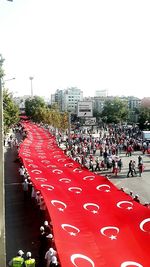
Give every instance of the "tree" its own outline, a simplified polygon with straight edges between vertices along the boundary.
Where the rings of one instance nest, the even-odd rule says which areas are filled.
[[[139,111],[139,121],[138,119],[140,129],[142,130],[144,129],[146,130],[150,130],[150,108],[146,107],[141,107]]]
[[[124,102],[118,98],[116,98],[112,100],[108,100],[105,102],[103,110],[101,114],[102,118],[103,121],[103,119],[108,123],[115,123],[115,124],[126,121],[128,116],[128,107],[126,102]]]
[[[39,121],[38,114],[38,110],[40,110],[40,108],[44,108],[45,106],[45,104],[44,99],[38,96],[33,97],[35,98],[30,98],[26,99],[25,104],[25,111],[26,115],[30,117],[35,121]]]
[[[4,89],[3,94],[3,114],[4,118],[3,116],[4,122],[4,133],[6,133],[10,127],[14,124],[16,124],[19,120],[20,119],[19,116],[19,108],[14,102],[12,98],[11,92],[10,94],[8,91],[9,90]]]
[[[66,131],[64,130],[68,129],[69,125],[69,121],[68,116],[70,115],[66,112],[65,112],[61,114],[61,118],[60,127],[62,131]]]

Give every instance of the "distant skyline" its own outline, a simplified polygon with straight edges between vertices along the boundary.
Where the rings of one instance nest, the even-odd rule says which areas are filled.
[[[133,96],[141,98],[150,97],[150,40],[149,36],[150,28],[150,0],[128,0],[124,1],[118,0],[55,0],[13,0],[13,2],[2,0],[0,2],[0,31],[1,35],[0,48],[0,52],[5,59],[3,67],[6,75],[4,79],[16,78],[15,80],[9,81],[5,84],[8,89],[13,92],[15,96],[31,95],[31,82],[29,77],[33,77],[33,94],[48,97],[58,89],[65,89],[68,87],[76,87],[82,90],[84,96],[94,96],[96,90],[108,89],[108,95],[121,96]]]

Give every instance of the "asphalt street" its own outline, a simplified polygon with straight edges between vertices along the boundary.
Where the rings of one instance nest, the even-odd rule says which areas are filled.
[[[5,209],[6,218],[5,216],[6,231],[6,258],[7,264],[11,258],[15,256],[18,250],[21,249],[26,253],[27,251],[31,251],[34,258],[38,259],[38,251],[39,241],[38,243],[39,231],[40,225],[38,217],[38,211],[35,207],[31,202],[25,202],[24,200],[21,181],[18,171],[18,163],[13,162],[16,158],[16,150],[7,147],[5,150]]]
[[[147,154],[143,155],[142,153],[138,152],[134,152],[132,156],[131,157],[127,157],[124,152],[121,156],[123,163],[123,167],[121,173],[120,172],[117,178],[112,175],[112,178],[110,179],[116,186],[120,188],[123,187],[125,192],[130,193],[128,192],[133,191],[134,194],[138,194],[141,203],[149,202],[150,204],[150,153],[149,155]],[[137,164],[139,155],[141,155],[143,159],[144,171],[142,174],[142,177],[139,177],[138,170],[136,167],[137,175],[138,176],[132,177],[127,178],[128,166],[130,159],[135,160],[137,166]]]
[[[142,152],[136,151],[132,153],[132,156],[128,157],[123,151],[119,156],[123,163],[123,165],[121,173],[118,173],[117,177],[111,172],[106,171],[100,172],[98,173],[101,174],[106,175],[106,174],[110,175],[110,181],[114,184],[119,188],[123,187],[126,193],[130,193],[130,191],[133,191],[133,194],[138,194],[141,203],[149,202],[150,204],[150,154],[147,154],[143,155]],[[137,176],[131,177],[127,177],[128,169],[129,169],[128,165],[130,160],[134,160],[136,162],[136,166]],[[143,159],[144,171],[142,174],[142,177],[139,177],[137,164],[138,162],[138,156],[141,155]],[[97,151],[96,155],[99,155],[99,151]],[[100,159],[102,159],[101,156]]]

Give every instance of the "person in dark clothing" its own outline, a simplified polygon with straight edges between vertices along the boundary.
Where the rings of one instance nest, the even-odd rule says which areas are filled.
[[[46,235],[44,229],[44,228],[42,225],[40,228],[39,244],[39,267],[41,266],[45,266],[45,255],[47,248],[47,242]]]
[[[130,160],[129,165],[129,170],[127,174],[127,177],[129,177],[130,172],[131,174],[131,176],[134,177],[133,174],[132,164],[132,160]]]
[[[140,203],[139,196],[138,195],[134,195],[136,196],[132,199],[135,201],[139,203]]]

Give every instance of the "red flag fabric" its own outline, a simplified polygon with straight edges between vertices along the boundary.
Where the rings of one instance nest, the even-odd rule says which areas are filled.
[[[142,205],[136,202],[127,194],[123,192],[113,185],[107,178],[103,177],[84,169],[76,162],[67,157],[61,149],[57,145],[55,138],[50,135],[48,131],[31,123],[23,123],[28,132],[28,136],[20,146],[20,155],[36,188],[41,191],[53,224],[54,236],[56,246],[62,267],[128,267],[132,266],[143,267],[150,267],[150,255],[149,251],[150,237],[150,210]]]

